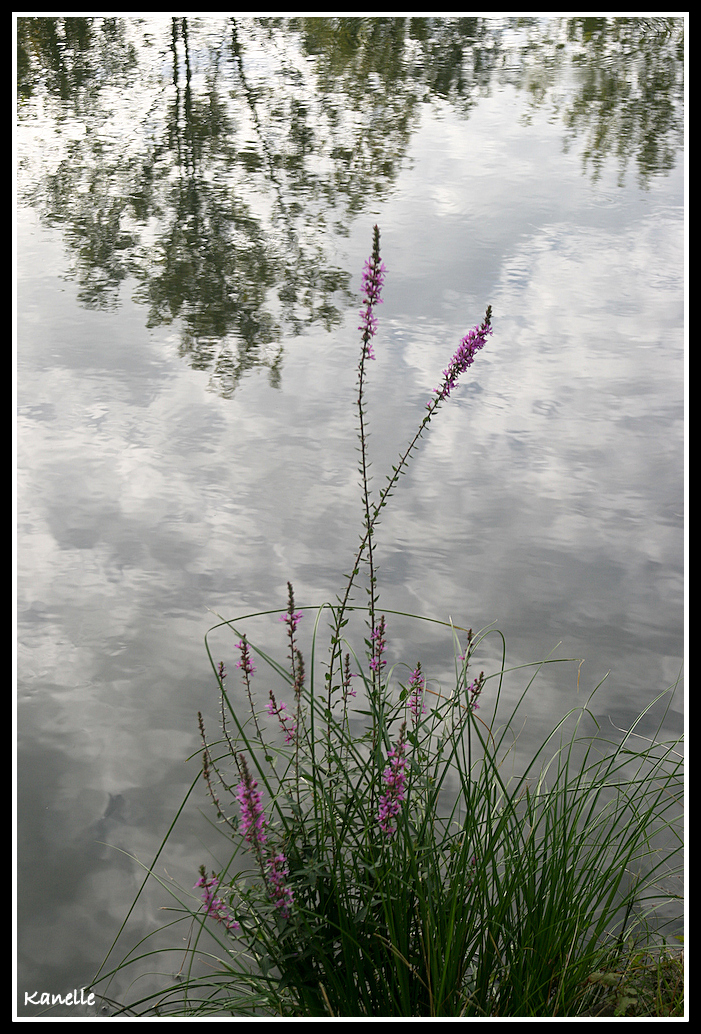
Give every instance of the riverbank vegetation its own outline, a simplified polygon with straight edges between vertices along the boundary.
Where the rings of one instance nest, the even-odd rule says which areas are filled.
[[[217,731],[199,714],[201,768],[187,795],[206,787],[222,846],[201,868],[192,888],[178,888],[155,868],[174,824],[147,869],[145,881],[158,880],[172,898],[171,947],[147,937],[113,968],[105,962],[93,985],[116,1015],[310,1017],[527,1017],[679,1015],[683,1012],[683,972],[678,942],[681,887],[683,758],[679,741],[664,739],[664,719],[676,687],[664,688],[626,730],[603,725],[593,711],[600,684],[556,721],[528,755],[519,749],[519,731],[540,675],[553,672],[579,686],[579,660],[547,658],[536,664],[509,666],[502,633],[402,614],[380,605],[375,544],[379,518],[429,425],[492,334],[492,312],[463,338],[426,405],[416,433],[376,497],[371,494],[365,389],[385,274],[378,227],[363,274],[357,406],[363,525],[358,550],[338,598],[317,608],[298,606],[291,582],[284,607],[217,622],[205,641],[219,696]],[[451,677],[424,669],[421,656],[394,657],[392,627],[408,620],[443,630]],[[141,996],[137,979],[126,1002],[109,997],[113,980],[163,964],[176,976]],[[263,644],[250,631],[258,618],[278,616],[285,647]],[[221,633],[231,633],[231,662],[214,653]],[[362,576],[365,602],[354,599]]]

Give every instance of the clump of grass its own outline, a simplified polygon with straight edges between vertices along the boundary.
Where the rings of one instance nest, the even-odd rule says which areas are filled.
[[[246,629],[256,614],[221,620],[206,636],[206,647],[220,694],[220,732],[212,740],[200,715],[202,772],[225,847],[220,862],[202,866],[193,893],[160,880],[175,901],[174,928],[188,927],[188,943],[177,979],[115,1008],[132,1014],[321,1017],[482,1017],[591,1015],[611,993],[610,974],[620,974],[616,1008],[632,1008],[634,980],[650,947],[658,907],[669,903],[668,881],[676,871],[681,841],[679,825],[682,761],[677,742],[663,742],[659,733],[673,687],[661,693],[628,730],[609,739],[591,714],[591,700],[561,718],[515,775],[505,765],[525,700],[542,666],[567,663],[554,660],[509,670],[502,635],[490,627],[478,632],[433,620],[448,633],[455,671],[449,686],[440,685],[415,657],[390,665],[393,610],[380,611],[374,535],[380,516],[423,433],[491,333],[491,314],[463,339],[427,406],[420,427],[375,501],[370,494],[364,388],[384,274],[377,226],[363,276],[362,345],[357,376],[363,533],[343,592],[332,605],[297,609],[292,584],[280,619],[285,625],[288,658],[283,662],[248,636]],[[225,665],[212,653],[213,632],[232,630],[235,655],[248,706],[243,712],[231,702]],[[146,939],[111,972],[100,972],[100,983],[177,949],[151,947]],[[478,663],[488,637],[496,637],[502,661],[491,671]],[[656,707],[662,710],[657,736],[643,741],[637,726]],[[528,675],[514,705],[506,706],[505,679]],[[308,669],[300,643],[300,621],[313,616]],[[367,606],[351,602],[360,571],[366,572]],[[356,651],[350,628],[360,615],[366,622],[363,649]],[[154,866],[168,839],[172,825],[145,877],[158,880]]]

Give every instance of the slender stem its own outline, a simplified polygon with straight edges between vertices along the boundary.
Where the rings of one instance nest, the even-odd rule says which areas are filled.
[[[370,642],[374,659],[376,642],[372,637],[375,630],[375,618],[377,599],[376,587],[377,583],[372,538],[374,508],[371,504],[369,482],[369,462],[367,450],[367,432],[363,400],[365,380],[365,365],[367,360],[375,358],[371,343],[377,327],[377,321],[373,311],[376,305],[381,303],[381,290],[384,280],[385,269],[380,256],[380,228],[375,224],[373,231],[373,251],[365,265],[362,284],[364,308],[360,314],[361,318],[362,344],[358,370],[358,405],[360,449],[361,456],[360,465],[365,531],[357,558],[347,586],[343,604],[337,614],[337,620],[333,627],[331,659],[328,675],[327,708],[327,732],[330,728],[334,672],[337,660],[339,673],[342,681],[342,653],[340,643],[340,634],[351,589],[358,571],[358,566],[366,552],[369,569],[369,606]],[[373,694],[378,694],[380,685],[379,671],[373,666]]]
[[[372,530],[370,493],[369,486],[369,461],[367,451],[367,440],[363,399],[365,368],[365,363],[370,332],[366,331],[363,338],[363,349],[360,362],[359,373],[359,388],[357,401],[359,418],[359,433],[361,448],[361,464],[362,492],[364,511],[364,525],[368,532],[367,537],[367,559],[369,574],[369,623],[371,634],[375,630],[376,624],[375,615],[377,599]],[[377,672],[373,667],[373,692],[378,690]],[[374,640],[373,642],[373,657],[374,655]]]
[[[365,359],[374,359],[371,340],[376,331],[377,321],[372,312],[374,305],[381,302],[380,291],[384,278],[384,266],[380,263],[379,230],[377,224],[374,228],[373,253],[366,263],[363,279],[365,310],[361,312],[362,347],[359,365],[359,385],[358,400],[362,487],[365,512],[365,528],[342,598],[338,598],[339,605],[332,631],[327,699],[328,719],[330,723],[334,672],[338,663],[339,675],[342,681],[341,633],[353,586],[365,553],[369,567],[369,617],[372,635],[376,629],[376,580],[372,536],[381,510],[386,504],[420,438],[443,401],[448,398],[460,375],[472,364],[476,353],[484,344],[491,331],[492,307],[488,305],[483,323],[467,334],[443,374],[443,382],[427,405],[427,411],[416,432],[380,494],[378,502],[372,506],[370,499],[365,420],[363,406]],[[380,683],[379,640],[371,637],[373,691],[377,700]]]

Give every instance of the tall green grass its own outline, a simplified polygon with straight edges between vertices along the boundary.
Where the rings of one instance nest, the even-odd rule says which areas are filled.
[[[206,636],[206,649],[220,696],[219,730],[213,736],[200,714],[201,768],[180,810],[196,789],[206,788],[212,803],[212,821],[223,837],[217,862],[204,861],[197,889],[179,888],[157,873],[178,815],[147,869],[137,900],[149,881],[159,881],[172,900],[173,923],[137,944],[116,966],[109,962],[129,928],[128,915],[93,985],[117,1014],[309,1017],[535,1017],[591,1015],[607,988],[597,974],[613,972],[629,956],[664,936],[680,875],[682,758],[679,741],[664,741],[661,732],[675,686],[661,692],[627,730],[601,729],[592,710],[599,685],[581,706],[565,714],[527,756],[519,747],[517,732],[534,683],[545,667],[578,679],[577,661],[548,660],[509,669],[503,636],[491,627],[478,633],[431,619],[430,628],[444,630],[455,673],[438,683],[415,658],[387,667],[393,621],[410,617],[380,607],[373,540],[379,517],[424,430],[491,331],[490,316],[463,340],[408,447],[375,502],[370,497],[363,389],[384,273],[376,227],[372,255],[365,268],[358,403],[364,529],[344,591],[333,604],[297,610],[291,584],[286,607],[264,613],[281,615],[287,638],[287,660],[247,635],[260,613],[220,620]],[[238,706],[212,642],[230,630],[247,706]],[[156,990],[139,991],[151,966],[178,974],[177,979],[159,978]],[[366,573],[367,606],[350,602],[360,572]],[[109,990],[134,972],[136,982],[116,1003]],[[479,661],[497,641],[501,660],[490,666]],[[297,627],[312,623],[305,659]],[[655,714],[658,733],[641,735]],[[418,629],[428,627],[429,618],[413,617]]]
[[[659,695],[623,736],[608,737],[592,715],[592,699],[563,717],[516,776],[508,762],[521,712],[542,665],[508,671],[504,657],[498,670],[484,677],[479,716],[472,706],[467,673],[488,631],[474,636],[463,661],[456,650],[456,679],[450,695],[428,689],[429,708],[412,729],[407,704],[407,680],[396,666],[378,702],[366,677],[352,714],[327,712],[323,678],[312,676],[303,697],[304,728],[292,746],[257,734],[251,712],[241,717],[219,677],[224,718],[222,738],[207,745],[209,780],[223,814],[218,823],[228,850],[219,895],[242,928],[233,936],[187,892],[161,881],[175,901],[176,929],[192,924],[182,979],[126,1009],[193,1015],[205,1011],[295,1016],[568,1016],[590,1009],[605,990],[590,977],[612,969],[631,949],[661,935],[656,910],[671,903],[670,882],[679,871],[682,761],[678,743],[654,736],[642,747],[636,729],[656,709],[661,727],[674,687]],[[240,776],[231,756],[244,750],[262,787],[274,843],[287,857],[294,906],[288,919],[282,919],[238,825],[232,791]],[[378,827],[377,808],[388,750],[407,721],[407,788],[395,835],[389,838]],[[500,721],[502,687],[506,675],[526,677],[522,696]],[[255,649],[256,660],[291,690],[292,675],[271,655]],[[109,975],[149,958],[148,942]],[[183,957],[182,936],[158,952]],[[246,618],[221,623],[240,637]],[[325,612],[317,613],[312,655]],[[365,722],[365,735],[357,735],[356,715]],[[205,977],[199,964],[204,958],[212,968]],[[373,749],[372,729],[383,730]]]

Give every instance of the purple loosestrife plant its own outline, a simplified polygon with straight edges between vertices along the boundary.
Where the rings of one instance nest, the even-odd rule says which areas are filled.
[[[195,889],[201,889],[201,896],[205,906],[205,912],[224,925],[228,931],[237,933],[240,929],[240,925],[233,917],[224,901],[215,896],[220,884],[220,879],[214,872],[209,878],[203,865],[200,869],[201,876],[195,885]]]
[[[292,718],[287,712],[287,707],[286,703],[282,702],[278,704],[272,689],[270,691],[270,698],[267,707],[267,711],[272,716],[277,716],[281,729],[285,735],[285,744],[289,744],[295,741],[296,726]]]
[[[280,616],[288,635],[289,673],[282,673],[294,693],[294,712],[267,687],[267,712],[278,720],[289,750],[266,743],[258,724],[252,690],[255,667],[247,638],[236,630],[239,667],[256,729],[257,741],[232,709],[240,737],[235,749],[224,727],[225,737],[238,767],[239,781],[235,791],[241,818],[229,822],[239,850],[247,844],[256,858],[266,901],[259,910],[261,883],[257,881],[243,897],[252,911],[252,923],[241,921],[252,938],[248,958],[265,958],[268,969],[280,972],[282,997],[306,1003],[298,1015],[373,1015],[374,1002],[357,1002],[358,988],[376,984],[375,976],[365,985],[365,974],[350,975],[350,1000],[329,1002],[328,994],[337,995],[345,974],[336,972],[340,938],[342,955],[373,967],[397,916],[397,901],[405,902],[411,918],[417,911],[413,872],[401,870],[403,811],[421,850],[411,858],[432,858],[434,829],[428,817],[415,828],[408,795],[409,743],[422,753],[412,756],[412,779],[423,780],[422,763],[429,760],[429,747],[418,747],[418,730],[425,708],[426,681],[418,662],[400,701],[392,703],[391,672],[387,674],[386,616],[379,611],[373,536],[379,517],[435,411],[449,396],[491,333],[491,306],[482,324],[467,333],[449,363],[416,432],[378,495],[371,498],[365,401],[367,361],[376,359],[373,343],[378,331],[377,306],[381,304],[386,272],[380,253],[380,231],[374,226],[372,252],[362,270],[357,404],[363,522],[360,544],[343,593],[333,611],[330,661],[325,674],[326,694],[315,692],[313,662],[308,687],[296,636],[303,612],[296,608],[290,581],[287,610]],[[357,667],[365,687],[364,699],[351,719],[348,704],[357,695],[351,684],[354,677],[344,631],[353,587],[363,564],[367,564],[368,677]],[[219,893],[220,881],[202,870],[200,886],[207,912],[233,932],[235,921]],[[205,741],[204,773],[221,818],[223,810],[212,788],[212,769],[219,775]],[[482,676],[466,688],[471,707],[457,709],[467,722],[482,688]],[[251,772],[258,772],[270,795],[272,822],[265,815],[261,791]],[[420,977],[415,986],[426,986],[419,972],[426,961],[423,947],[407,963]],[[381,968],[385,979],[404,958],[391,950]],[[255,652],[269,667],[281,674],[280,666],[261,650]],[[445,844],[440,843],[435,873],[442,872]],[[451,705],[449,701],[431,713],[437,723]],[[225,671],[221,664],[217,672],[223,700]],[[345,930],[352,930],[353,947],[346,953]],[[391,728],[406,711],[397,739]],[[425,744],[433,743],[434,727],[426,728]],[[367,723],[364,734],[356,733],[358,719]],[[400,1015],[423,1015],[409,1007]],[[261,753],[272,774],[265,774]],[[332,987],[326,978],[333,969]]]
[[[653,889],[668,862],[656,860],[643,892],[624,890],[625,874],[648,865],[653,838],[674,828],[666,808],[683,813],[676,745],[651,741],[639,758],[632,809],[629,759],[636,721],[609,759],[598,760],[601,736],[586,748],[584,769],[569,771],[570,756],[581,755],[578,717],[570,751],[560,748],[549,759],[551,733],[520,777],[502,778],[503,759],[510,753],[516,707],[499,730],[496,725],[501,682],[507,671],[503,651],[491,724],[476,715],[486,684],[485,674],[467,677],[475,642],[470,631],[453,693],[433,693],[418,662],[397,700],[385,662],[385,618],[379,616],[372,538],[379,516],[425,429],[492,333],[490,306],[483,323],[466,334],[447,366],[416,432],[375,501],[370,500],[364,394],[365,361],[371,358],[385,273],[375,226],[372,254],[363,271],[358,403],[364,526],[355,560],[333,615],[326,692],[320,693],[314,652],[307,686],[296,636],[301,614],[295,607],[291,584],[285,622],[289,639],[290,673],[260,649],[256,654],[295,691],[295,722],[270,691],[268,707],[295,740],[294,766],[289,751],[250,736],[249,720],[239,719],[224,689],[225,669],[210,661],[238,732],[235,745],[224,724],[224,739],[238,767],[238,788],[227,787],[205,740],[202,771],[220,817],[224,819],[212,773],[240,804],[240,822],[228,821],[235,847],[224,872],[236,872],[227,897],[218,876],[199,870],[204,913],[233,933],[238,930],[232,912],[233,888],[249,878],[233,860],[246,846],[254,852],[259,875],[237,898],[240,949],[229,945],[214,992],[209,971],[198,989],[204,1009],[280,1017],[450,1017],[567,1016],[569,1004],[579,1009],[592,973],[612,960],[609,930],[620,946],[629,932],[617,917],[641,907],[646,922]],[[345,638],[351,592],[362,563],[368,563],[369,590],[367,653],[371,677],[362,673],[363,699],[350,717],[352,644]],[[254,719],[251,652],[245,635],[238,640],[239,663]],[[554,777],[528,792],[536,763]],[[252,770],[259,774],[271,800],[268,818]],[[429,691],[436,700],[424,722],[424,697]],[[186,981],[183,998],[188,1009],[195,998]],[[155,997],[158,1010],[174,990]],[[592,715],[588,700],[579,716]],[[605,800],[603,817],[594,810]]]
[[[257,783],[251,776],[244,753],[238,753],[238,764],[241,780],[238,787],[237,796],[241,811],[239,830],[253,849],[271,899],[279,910],[282,918],[288,918],[293,901],[293,893],[286,883],[289,870],[285,855],[281,852],[269,852],[268,858],[265,857],[268,843],[268,824],[263,810],[261,794],[257,787]]]
[[[266,841],[266,828],[267,824],[262,805],[261,792],[257,789],[258,783],[251,777],[245,757],[241,752],[238,757],[241,778],[236,795],[241,811],[240,831],[247,841],[254,849],[260,860],[262,856],[262,849]]]
[[[347,698],[356,696],[356,690],[352,688],[351,681],[352,678],[357,677],[357,673],[351,672],[350,667],[350,654],[346,653],[345,659],[344,676],[343,686],[344,696],[344,703],[347,703]]]
[[[294,593],[292,584],[288,580],[287,584],[288,590],[288,607],[287,612],[282,615],[279,620],[286,623],[288,625],[291,637],[293,637],[297,627],[303,616],[301,611],[295,612],[295,608]]]
[[[488,306],[483,323],[469,331],[467,335],[462,339],[457,350],[443,374],[444,379],[440,388],[434,389],[437,399],[427,403],[429,407],[449,397],[451,392],[456,385],[461,374],[465,372],[473,363],[477,352],[484,347],[488,336],[493,333],[491,325],[491,306]]]
[[[292,583],[288,581],[288,605],[287,612],[281,616],[280,620],[286,623],[288,632],[290,669],[292,677],[295,702],[295,716],[293,721],[289,716],[285,715],[285,721],[277,714],[284,729],[286,744],[294,743],[295,754],[294,759],[295,790],[298,808],[300,804],[300,783],[299,774],[300,752],[300,736],[302,721],[302,698],[305,676],[304,660],[301,651],[297,648],[296,635],[296,630],[303,616],[302,612],[295,609],[294,591]],[[272,689],[270,693],[271,702],[275,702]]]
[[[399,739],[395,747],[389,750],[387,757],[388,763],[382,777],[385,789],[380,801],[377,819],[381,830],[389,839],[397,832],[394,823],[396,818],[400,812],[405,793],[406,774],[405,770],[406,762],[405,754],[406,740],[406,721],[401,726]]]
[[[473,711],[480,708],[477,701],[482,691],[485,680],[485,674],[483,670],[479,676],[468,685],[467,689],[469,697],[468,707]]]
[[[236,645],[242,654],[237,662],[237,667],[243,671],[244,675],[249,677],[257,670],[253,664],[250,655],[248,644],[245,635]]]
[[[363,332],[363,357],[374,360],[375,357],[371,342],[377,331],[378,321],[373,312],[374,306],[382,303],[381,292],[385,280],[386,269],[380,258],[379,241],[380,237],[379,228],[374,226],[373,253],[366,261],[363,271],[361,285],[364,307],[360,313],[361,323],[358,328]]]
[[[371,632],[375,633],[375,611],[377,598],[371,510],[369,464],[367,449],[367,436],[365,422],[364,393],[366,359],[376,359],[371,342],[377,330],[377,320],[373,312],[375,306],[382,303],[381,292],[384,282],[386,270],[380,256],[380,229],[376,224],[373,229],[373,250],[364,267],[361,285],[365,307],[361,314],[362,344],[358,375],[358,412],[361,461],[360,468],[367,547],[369,610],[369,621]],[[379,687],[378,677],[380,669],[373,665],[373,686],[376,692]],[[373,660],[377,659],[377,651],[373,649]]]
[[[293,614],[287,613],[281,615],[279,620],[288,624],[294,633],[299,622],[303,616],[302,612],[298,612]]]
[[[465,682],[465,687],[467,699],[467,708],[473,712],[479,708],[478,699],[482,691],[485,680],[485,674],[483,670],[479,676],[469,683]],[[462,677],[465,678],[469,663],[473,639],[473,630],[469,629],[467,635],[467,643],[464,654],[458,655],[458,659],[463,663]]]
[[[297,627],[304,616],[301,611],[295,611],[294,593],[292,584],[288,580],[288,609],[286,613],[280,616],[280,620],[286,623],[288,627],[290,667],[293,678],[295,697],[297,705],[297,725],[299,725],[299,703],[304,682],[304,664],[301,652],[297,647],[295,635]]]
[[[252,696],[251,685],[251,678],[256,669],[252,662],[249,646],[245,634],[236,645],[237,648],[240,652],[240,657],[237,662],[237,666],[242,672],[242,676],[248,699],[253,720],[259,740],[262,740],[261,730],[258,723]]]
[[[375,225],[373,232],[373,252],[364,267],[362,285],[365,307],[361,312],[362,343],[358,382],[358,400],[362,487],[364,506],[364,530],[351,572],[346,581],[345,590],[337,608],[331,644],[331,659],[327,675],[328,687],[328,712],[331,712],[335,670],[341,668],[340,632],[346,620],[346,613],[355,579],[359,573],[361,561],[365,559],[368,565],[369,622],[371,630],[376,630],[375,611],[377,601],[376,576],[373,552],[373,532],[381,511],[386,504],[419,441],[441,403],[449,397],[459,378],[473,363],[477,352],[483,347],[491,331],[492,306],[487,307],[484,321],[465,335],[443,374],[443,381],[427,404],[427,410],[416,433],[403,453],[375,503],[371,504],[369,488],[369,463],[366,450],[366,432],[363,399],[365,364],[367,358],[375,358],[370,342],[377,332],[377,321],[373,311],[373,306],[382,301],[380,295],[384,282],[386,270],[380,258],[380,229]],[[376,665],[373,669],[373,686],[375,691],[379,688]]]
[[[271,900],[280,911],[281,918],[289,919],[294,899],[293,893],[286,881],[289,876],[289,867],[284,854],[278,853],[270,857],[267,864],[267,881]]]
[[[216,765],[212,759],[206,736],[202,714],[198,710],[198,723],[203,745],[203,760],[202,775],[207,785],[210,796],[216,808],[219,819],[230,827],[233,831],[235,827],[231,820],[225,815],[213,783],[212,773],[215,773],[221,785],[229,793],[232,788],[224,781]],[[228,734],[226,726],[224,709],[222,705],[222,720],[223,730],[230,749],[233,754],[233,745]],[[224,665],[220,665],[220,686],[224,687],[221,672]],[[225,698],[222,691],[222,703]]]

